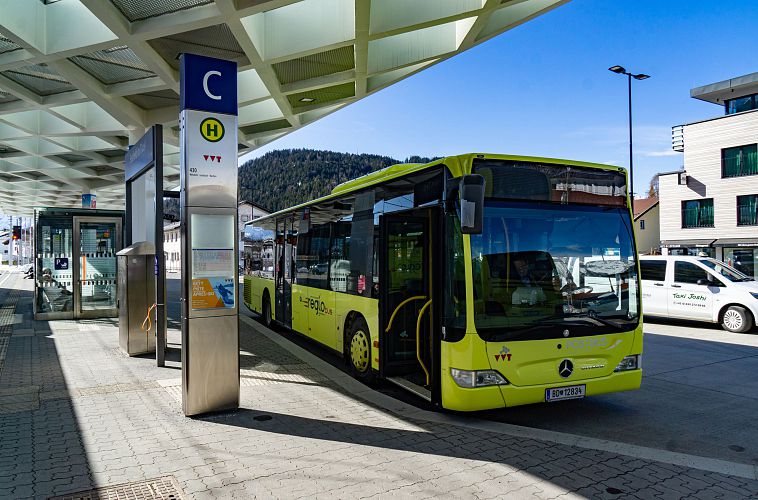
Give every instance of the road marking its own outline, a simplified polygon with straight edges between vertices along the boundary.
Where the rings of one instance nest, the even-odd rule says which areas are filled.
[[[540,429],[517,425],[446,414],[423,410],[373,390],[325,361],[250,318],[241,314],[240,320],[258,331],[269,339],[318,371],[353,395],[402,417],[413,418],[430,422],[452,425],[512,436],[523,439],[533,439],[582,448],[608,452],[631,457],[755,480],[758,480],[758,466],[675,452],[614,441],[599,439],[576,434]]]

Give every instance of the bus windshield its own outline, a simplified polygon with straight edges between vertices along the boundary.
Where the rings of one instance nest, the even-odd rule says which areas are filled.
[[[639,297],[635,257],[629,212],[626,207],[554,203],[550,202],[490,200],[485,202],[483,233],[471,236],[473,273],[475,324],[478,332],[485,341],[528,340],[583,336],[628,331],[637,327],[639,314]]]

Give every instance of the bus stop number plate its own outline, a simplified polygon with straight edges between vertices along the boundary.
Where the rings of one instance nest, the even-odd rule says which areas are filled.
[[[585,397],[586,385],[578,385],[576,386],[570,386],[546,389],[546,393],[545,398],[546,402],[550,402],[555,401],[571,399],[579,399]]]

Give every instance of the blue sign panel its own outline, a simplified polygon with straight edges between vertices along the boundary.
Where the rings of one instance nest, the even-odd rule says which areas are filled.
[[[125,181],[130,180],[142,173],[144,169],[152,163],[154,159],[154,127],[151,127],[134,145],[130,146],[124,157],[125,175]]]
[[[237,66],[236,62],[224,60],[191,54],[181,54],[180,59],[180,111],[187,109],[233,115],[237,115]]]
[[[94,194],[82,194],[82,208],[88,208],[95,209],[96,207],[96,195]]]
[[[68,270],[69,268],[69,259],[67,258],[55,258],[54,261],[54,269],[57,270]]]

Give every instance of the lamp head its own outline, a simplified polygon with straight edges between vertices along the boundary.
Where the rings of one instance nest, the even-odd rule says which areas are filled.
[[[613,72],[619,74],[625,74],[626,72],[625,68],[617,65],[609,68],[608,69]]]
[[[645,74],[641,74],[643,73],[640,74],[632,75],[634,79],[639,80],[644,80],[650,78],[650,76]]]

